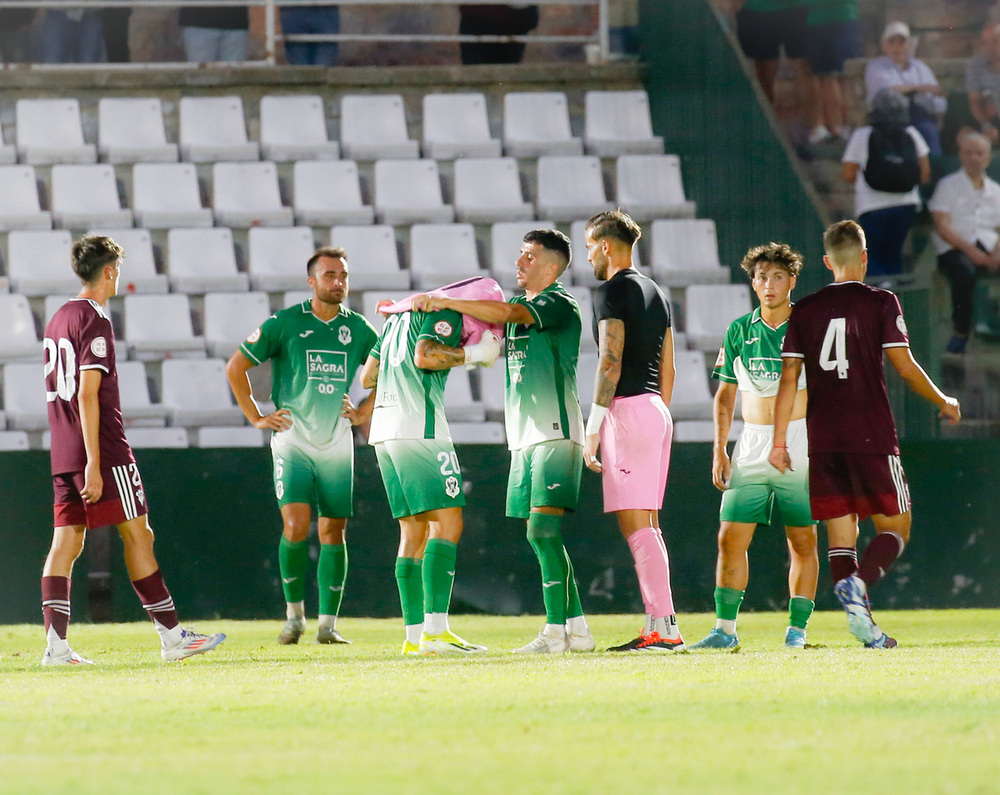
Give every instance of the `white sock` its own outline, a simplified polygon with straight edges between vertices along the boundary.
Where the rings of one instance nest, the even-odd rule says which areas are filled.
[[[318,618],[318,626],[322,628],[336,629],[337,615],[320,614]]]
[[[680,636],[675,614],[670,616],[658,617],[653,620],[652,630],[657,632],[661,638],[669,638],[673,639]]]
[[[558,625],[545,623],[541,634],[546,637],[552,639],[566,638],[566,625]]]
[[[716,624],[716,628],[722,629],[722,631],[729,635],[736,635],[736,620],[721,619],[717,619]]]
[[[177,645],[182,640],[183,634],[183,629],[179,624],[172,628],[168,629],[158,622],[154,621],[154,625],[156,628],[161,640],[161,644],[163,648],[170,648]]]
[[[654,619],[651,614],[647,614],[645,618],[645,624],[643,634],[648,634],[653,631]]]
[[[428,635],[439,635],[449,631],[448,613],[425,613],[424,622],[424,633]]]
[[[304,601],[294,603],[286,602],[286,619],[298,619],[305,620],[305,614]]]
[[[584,636],[589,634],[589,629],[584,616],[580,615],[567,619],[566,629],[569,634]]]
[[[423,632],[424,624],[405,625],[405,630],[406,640],[411,643],[418,644],[420,639],[421,633]]]

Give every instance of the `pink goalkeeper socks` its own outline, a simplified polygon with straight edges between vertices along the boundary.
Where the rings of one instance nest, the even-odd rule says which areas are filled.
[[[666,548],[660,531],[652,526],[633,533],[627,540],[633,556],[641,593],[646,609],[647,614],[657,617],[673,615],[675,611],[673,604],[670,583],[669,562]]]

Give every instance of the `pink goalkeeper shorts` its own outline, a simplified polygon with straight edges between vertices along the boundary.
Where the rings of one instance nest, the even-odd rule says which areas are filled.
[[[659,510],[662,506],[668,473],[673,425],[669,410],[658,394],[643,394],[613,399],[600,431],[604,509],[607,513],[630,509]]]

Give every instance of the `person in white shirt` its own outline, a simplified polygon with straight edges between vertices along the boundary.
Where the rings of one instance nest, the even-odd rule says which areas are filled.
[[[948,276],[951,285],[954,335],[946,346],[949,353],[964,354],[972,323],[973,296],[978,275],[981,271],[997,273],[1000,269],[1000,185],[985,174],[991,159],[991,143],[982,133],[968,132],[959,139],[959,152],[962,168],[940,180],[928,204],[933,217],[935,230],[932,237],[938,256],[938,268]]]
[[[855,216],[864,230],[868,245],[868,276],[898,275],[903,270],[902,249],[921,203],[917,185],[903,192],[889,192],[872,188],[866,180],[865,172],[869,157],[869,144],[874,126],[903,127],[913,140],[919,165],[919,183],[927,183],[930,179],[929,147],[921,135],[908,121],[908,102],[898,90],[884,89],[875,97],[868,125],[857,128],[851,135],[842,157],[843,166],[842,179],[855,185]]]
[[[909,28],[904,22],[894,21],[885,26],[881,39],[883,55],[870,61],[865,68],[866,101],[870,106],[877,94],[884,88],[895,88],[908,98],[910,104],[911,122],[924,138],[933,157],[941,155],[940,121],[947,109],[947,99],[932,70],[923,62],[912,56],[913,42]]]

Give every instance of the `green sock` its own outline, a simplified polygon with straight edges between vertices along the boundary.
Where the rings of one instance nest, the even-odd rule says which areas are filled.
[[[317,572],[317,583],[319,591],[319,614],[337,616],[341,606],[348,565],[348,557],[346,544],[321,544]]]
[[[432,538],[426,544],[423,562],[423,572],[424,613],[448,613],[449,609],[454,581],[457,556],[457,544],[444,539]]]
[[[304,601],[305,592],[305,578],[309,562],[308,541],[292,543],[282,535],[279,546],[279,567],[284,595],[286,602],[295,603]]]
[[[577,583],[575,577],[575,571],[569,556],[564,547],[564,551],[567,568],[568,600],[566,610],[567,619],[579,617],[583,615],[583,610]]]
[[[557,515],[531,512],[527,521],[527,538],[539,561],[543,589],[542,593],[546,612],[546,623],[556,625],[564,625],[567,617],[568,586],[568,575],[567,556],[564,549],[560,530],[561,516]]]
[[[806,629],[807,624],[815,605],[814,601],[803,597],[796,596],[789,599],[790,625],[801,629]]]
[[[714,595],[717,611],[717,615],[718,619],[736,621],[740,607],[746,591],[720,587],[715,587]]]
[[[423,600],[422,561],[418,559],[397,557],[395,567],[395,575],[400,597],[400,601],[404,625],[409,626],[422,624],[424,619]]]

